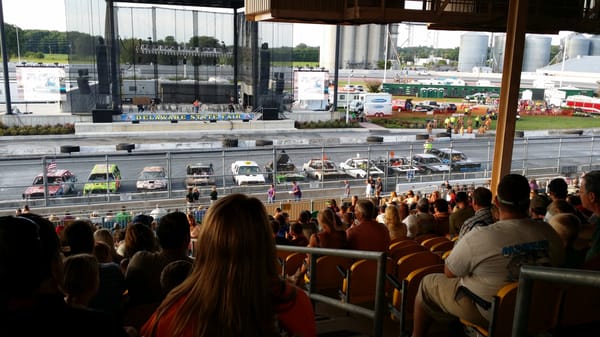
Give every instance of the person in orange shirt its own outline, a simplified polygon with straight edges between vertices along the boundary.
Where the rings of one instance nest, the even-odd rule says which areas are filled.
[[[170,292],[140,331],[140,336],[151,337],[192,337],[224,336],[235,337],[275,336],[284,331],[291,336],[316,337],[316,326],[312,304],[305,292],[279,278],[276,268],[276,248],[265,207],[259,199],[241,194],[231,194],[215,202],[206,213],[198,238],[194,263],[190,275]]]

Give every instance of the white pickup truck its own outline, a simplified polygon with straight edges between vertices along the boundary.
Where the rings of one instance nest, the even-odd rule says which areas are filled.
[[[231,164],[231,169],[233,176],[233,180],[238,186],[252,184],[265,184],[265,179],[257,163],[253,161],[236,161]]]

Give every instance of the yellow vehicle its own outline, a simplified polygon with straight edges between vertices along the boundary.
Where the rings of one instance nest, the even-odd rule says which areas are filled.
[[[96,164],[93,168],[88,178],[88,180],[85,184],[83,190],[84,195],[94,193],[106,193],[108,191],[113,193],[119,190],[121,183],[121,174],[117,165],[113,164]]]

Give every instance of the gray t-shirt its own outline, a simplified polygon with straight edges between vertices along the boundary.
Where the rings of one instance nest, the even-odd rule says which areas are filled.
[[[469,232],[457,243],[446,261],[446,265],[453,274],[461,278],[461,284],[486,301],[491,302],[492,298],[503,285],[518,280],[520,265],[536,265],[559,266],[564,262],[564,249],[560,238],[549,224],[525,218],[523,219],[503,220],[488,226],[475,228]],[[489,312],[479,308],[483,316],[489,319]]]

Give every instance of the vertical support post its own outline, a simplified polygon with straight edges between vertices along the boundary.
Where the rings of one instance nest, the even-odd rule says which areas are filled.
[[[42,158],[42,166],[44,190],[44,206],[47,207],[48,205],[48,186],[47,167],[47,160],[45,156],[43,157]]]
[[[560,137],[558,150],[557,157],[557,168],[556,173],[558,174],[562,173],[560,172],[561,156],[563,143],[563,139],[561,138]]]
[[[168,191],[168,198],[172,200],[172,173],[171,175],[172,169],[172,163],[171,152],[167,152],[166,155],[167,174],[168,188],[167,193]]]
[[[2,1],[0,1],[0,45],[2,56],[3,75],[5,95],[6,105],[6,114],[11,116],[12,111],[10,91],[9,72],[8,65],[8,53],[6,41],[5,26],[4,22],[3,9]]]
[[[106,182],[106,201],[109,202],[110,202],[110,190],[109,171],[109,163],[108,154],[106,154],[105,157],[105,166],[106,172],[105,176]]]
[[[222,184],[224,188],[226,187],[225,174],[225,152],[223,149],[222,154]]]
[[[156,51],[153,55],[153,63],[154,79],[154,83],[155,97],[159,96],[158,81],[159,80],[158,73],[158,51]],[[157,32],[156,25],[157,25],[156,18],[156,7],[152,7],[152,39],[154,43],[155,44],[158,42],[157,37]],[[156,49],[158,49],[158,45],[155,45],[155,48]]]
[[[589,163],[588,171],[592,170],[593,156],[594,144],[595,138],[593,134],[591,140],[590,144],[590,148]]]
[[[335,59],[334,63],[335,67],[334,74],[334,84],[335,82],[334,90],[333,111],[337,111],[338,103],[339,81],[339,75],[340,51],[341,39],[340,35],[341,31],[341,27],[338,23],[336,26],[335,50]]]
[[[118,63],[119,54],[118,50],[119,46],[116,36],[117,36],[116,32],[114,8],[114,2],[111,0],[107,0],[106,2],[110,37],[106,37],[109,42],[110,58],[110,62],[112,105],[112,109],[121,108],[119,79],[120,70],[119,61]]]
[[[528,13],[528,0],[510,0],[507,18],[507,28],[504,66],[501,84],[501,90],[497,128],[496,132],[494,157],[491,175],[491,190],[494,194],[498,184],[502,177],[510,172],[513,148],[516,119],[516,112],[514,107],[517,106],[523,58],[525,37],[525,31]]]
[[[376,286],[375,309],[373,327],[373,336],[383,336],[383,319],[386,312],[385,294],[386,268],[386,264],[387,258],[385,253],[381,253],[377,260],[377,269],[378,267],[376,282]]]
[[[239,35],[238,31],[239,29],[237,8],[234,8],[233,11],[233,44],[234,42],[233,49],[233,65],[234,63],[233,72],[233,79],[235,103],[239,103],[240,101],[238,86],[238,67],[240,66],[238,58],[238,53]]]

